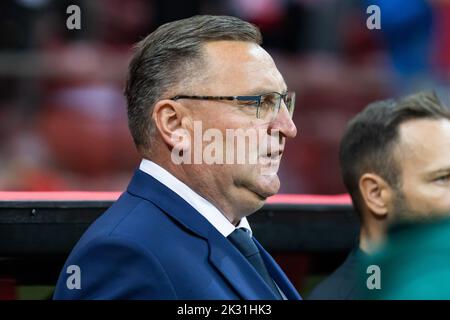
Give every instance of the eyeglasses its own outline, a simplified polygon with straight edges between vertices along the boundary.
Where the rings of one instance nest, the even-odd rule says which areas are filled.
[[[292,118],[295,107],[295,92],[287,92],[282,94],[277,92],[272,92],[259,95],[237,96],[198,96],[178,95],[169,99],[174,100],[184,99],[205,100],[222,100],[235,101],[242,106],[247,106],[256,107],[256,116],[257,118],[271,121],[276,118],[281,106],[281,101],[283,100],[286,106],[290,116]]]

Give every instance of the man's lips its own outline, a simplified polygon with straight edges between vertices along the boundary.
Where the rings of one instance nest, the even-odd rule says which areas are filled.
[[[259,163],[262,165],[268,165],[272,166],[277,165],[279,164],[281,160],[281,156],[283,152],[283,150],[282,150],[275,152],[271,152],[264,155],[261,155],[259,158]]]
[[[281,156],[284,151],[285,150],[281,149],[277,151],[271,151],[269,152],[265,155],[262,156],[265,157],[273,159],[281,158]]]

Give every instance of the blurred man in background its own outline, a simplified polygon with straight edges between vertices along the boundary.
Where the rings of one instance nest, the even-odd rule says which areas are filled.
[[[423,300],[450,299],[450,244],[448,240],[450,236],[450,210],[446,213],[444,218],[439,212],[435,215],[430,210],[429,219],[420,221],[399,223],[388,229],[387,240],[380,250],[363,260],[362,265],[372,265],[377,267],[379,271],[379,288],[369,290],[361,288],[361,298],[366,299],[396,300],[401,299]],[[365,285],[368,274],[359,282]]]
[[[309,298],[314,299],[346,299],[359,298],[358,281],[365,276],[358,274],[360,265],[385,239],[387,230],[390,225],[406,221],[415,222],[438,216],[444,216],[450,212],[450,111],[442,105],[434,94],[422,92],[402,99],[382,101],[371,104],[350,122],[341,142],[340,153],[340,161],[343,180],[350,195],[354,206],[359,215],[361,225],[358,245],[350,254],[344,263],[334,273],[315,288]]]
[[[127,190],[111,208],[93,223],[73,250],[66,263],[59,279],[54,297],[58,299],[300,299],[298,293],[273,259],[254,238],[246,217],[261,208],[267,197],[277,193],[280,186],[277,171],[287,138],[296,137],[296,127],[291,119],[294,109],[294,95],[287,92],[286,84],[270,56],[261,46],[261,34],[256,27],[237,18],[224,16],[197,16],[163,25],[138,44],[136,52],[131,62],[126,90],[129,126],[135,143],[143,159]],[[239,163],[208,163],[207,159],[193,160],[189,156],[179,163],[174,160],[174,155],[194,155],[198,147],[204,156],[203,140],[199,142],[194,138],[205,133],[196,131],[196,124],[200,123],[205,130],[213,129],[225,136],[227,130],[252,130],[261,134],[260,146],[270,145],[270,151],[266,148],[255,150],[259,153],[248,155],[264,161]],[[78,266],[81,272],[81,285],[77,288],[69,285],[72,278],[66,272],[68,266]],[[225,149],[216,148],[216,156],[225,155]],[[274,171],[267,170],[269,164],[274,166]]]

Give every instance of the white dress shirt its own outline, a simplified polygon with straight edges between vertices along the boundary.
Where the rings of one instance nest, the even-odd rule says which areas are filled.
[[[237,226],[235,226],[213,205],[207,200],[198,194],[189,187],[163,168],[150,160],[144,159],[141,162],[139,169],[144,172],[150,175],[157,180],[176,193],[194,208],[218,230],[224,237],[228,237],[236,228],[246,228],[250,233],[250,237],[252,233],[251,229],[246,217],[241,219]]]

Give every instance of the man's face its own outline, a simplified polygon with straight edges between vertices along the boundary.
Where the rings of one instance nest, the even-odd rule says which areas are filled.
[[[278,116],[271,120],[257,118],[255,106],[243,106],[233,101],[222,101],[184,100],[184,104],[189,103],[192,121],[201,121],[203,133],[209,129],[216,129],[223,133],[224,140],[227,135],[227,130],[239,134],[236,129],[250,130],[258,135],[257,147],[250,147],[247,142],[244,149],[240,148],[234,143],[235,160],[238,153],[248,152],[245,163],[209,164],[192,165],[191,171],[198,174],[198,179],[208,179],[208,183],[211,187],[208,196],[217,202],[228,201],[239,207],[239,215],[247,215],[261,207],[266,198],[278,192],[280,183],[277,172],[282,152],[285,146],[286,137],[295,137],[297,130],[283,101]],[[189,94],[196,95],[224,96],[247,95],[257,95],[272,92],[284,93],[287,89],[285,82],[268,53],[259,46],[253,43],[236,41],[215,41],[207,43],[204,47],[205,59],[203,79],[197,84],[189,88]],[[224,141],[223,148],[223,157],[226,158],[230,151],[225,149],[230,146],[230,141]],[[258,148],[263,146],[270,146],[270,149]],[[250,163],[251,158],[257,162]],[[272,135],[277,131],[279,135]],[[204,143],[204,148],[209,143]]]
[[[442,215],[450,215],[450,121],[445,119],[439,120],[425,119],[407,121],[399,126],[399,143],[396,149],[396,160],[400,164],[402,185],[395,198],[392,219],[414,221]]]

